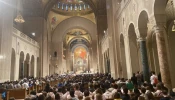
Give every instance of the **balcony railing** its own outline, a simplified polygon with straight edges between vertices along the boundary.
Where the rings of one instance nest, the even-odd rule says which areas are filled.
[[[13,34],[18,37],[19,37],[28,42],[36,46],[36,47],[40,47],[38,42],[37,42],[25,34],[21,32],[15,28],[13,28]]]

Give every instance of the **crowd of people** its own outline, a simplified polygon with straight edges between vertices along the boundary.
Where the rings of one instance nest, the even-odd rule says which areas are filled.
[[[101,73],[93,74],[71,75],[60,75],[56,74],[43,78],[39,78],[37,79],[32,77],[28,78],[25,78],[19,81],[10,82],[6,82],[2,84],[1,83],[1,88],[10,89],[22,88],[26,88],[26,90],[30,87],[34,85],[39,85],[43,83],[43,82],[47,83],[44,89],[42,90],[36,91],[32,91],[29,96],[24,99],[27,100],[104,100],[108,99],[121,100],[156,100],[157,97],[161,100],[175,100],[175,88],[170,90],[167,89],[161,81],[160,83],[160,81],[153,71],[152,74],[150,78],[151,83],[145,82],[143,80],[142,76],[143,75],[138,72],[131,77],[131,79],[117,78],[119,79],[113,79],[110,74],[99,74]],[[54,85],[56,86],[51,86],[50,87],[49,82],[56,80],[62,80],[57,84]],[[14,97],[9,99],[14,100]]]

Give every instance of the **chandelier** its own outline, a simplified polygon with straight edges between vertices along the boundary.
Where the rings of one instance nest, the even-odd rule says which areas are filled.
[[[20,13],[18,13],[16,18],[14,20],[15,22],[20,23],[24,23],[25,21]]]

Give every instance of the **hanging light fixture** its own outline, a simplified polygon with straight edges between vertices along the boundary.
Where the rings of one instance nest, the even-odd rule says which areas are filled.
[[[20,13],[18,13],[16,18],[14,20],[15,22],[20,23],[24,23],[25,21]]]
[[[19,0],[17,6],[17,15],[15,19],[14,20],[15,22],[20,23],[24,23],[25,21],[21,14],[20,13],[21,3],[20,5],[21,1]]]

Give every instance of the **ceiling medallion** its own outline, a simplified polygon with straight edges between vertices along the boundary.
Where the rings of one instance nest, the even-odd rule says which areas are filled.
[[[15,22],[20,23],[24,23],[25,21],[20,13],[18,13],[16,18],[14,20]]]

